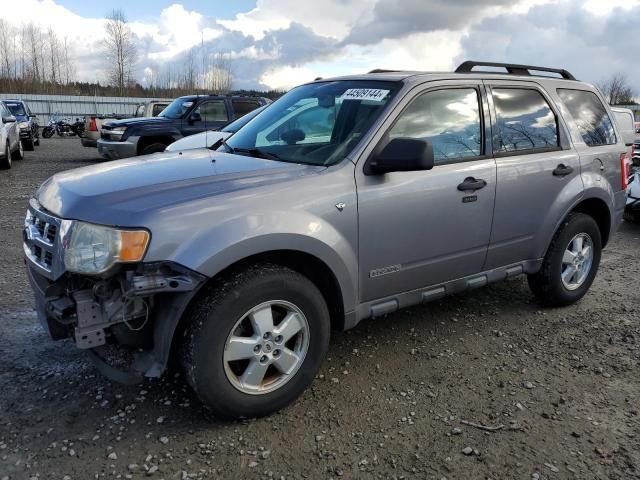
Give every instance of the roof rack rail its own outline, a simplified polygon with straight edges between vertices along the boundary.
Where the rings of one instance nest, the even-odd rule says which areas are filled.
[[[368,74],[387,73],[401,73],[406,71],[404,70],[384,69],[374,69],[366,73],[368,73]]]
[[[532,71],[547,72],[560,75],[563,79],[570,80],[577,80],[571,73],[564,69],[559,69],[527,65],[505,63],[491,62],[465,61],[456,68],[455,73],[480,73],[472,71],[474,67],[499,67],[506,68],[507,74],[528,76],[535,75],[530,72]]]

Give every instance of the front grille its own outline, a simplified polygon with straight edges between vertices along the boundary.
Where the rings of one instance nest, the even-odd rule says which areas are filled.
[[[28,212],[25,221],[25,227],[23,235],[23,244],[25,256],[28,262],[35,267],[42,274],[46,277],[52,280],[56,280],[63,272],[63,264],[60,246],[61,242],[59,238],[59,234],[62,221],[44,210],[34,198],[29,203]]]

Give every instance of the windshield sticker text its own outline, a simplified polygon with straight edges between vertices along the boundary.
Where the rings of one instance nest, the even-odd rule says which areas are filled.
[[[355,88],[353,89],[347,89],[342,96],[342,100],[364,100],[382,102],[386,97],[390,90],[378,89]]]

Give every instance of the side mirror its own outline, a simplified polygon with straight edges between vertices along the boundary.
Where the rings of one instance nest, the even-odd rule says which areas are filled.
[[[432,142],[417,139],[405,138],[395,138],[388,143],[379,153],[375,154],[369,161],[365,173],[369,175],[382,174],[393,172],[424,171],[432,169],[435,163]]]
[[[12,123],[16,122],[16,117],[12,115],[2,117],[3,123]]]
[[[190,117],[189,120],[189,121],[192,125],[193,123],[202,121],[202,118],[200,113],[198,112],[193,112]]]

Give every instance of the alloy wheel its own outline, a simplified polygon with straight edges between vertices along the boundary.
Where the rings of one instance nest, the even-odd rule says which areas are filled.
[[[575,290],[581,286],[587,278],[593,264],[594,252],[593,241],[589,235],[585,233],[577,233],[569,243],[563,255],[561,271],[561,276],[564,287],[570,290]]]
[[[275,300],[262,303],[249,311],[238,320],[227,337],[223,358],[226,377],[234,387],[244,393],[255,395],[272,392],[280,388],[292,378],[303,363],[309,347],[309,324],[303,312],[295,305],[287,301]]]

